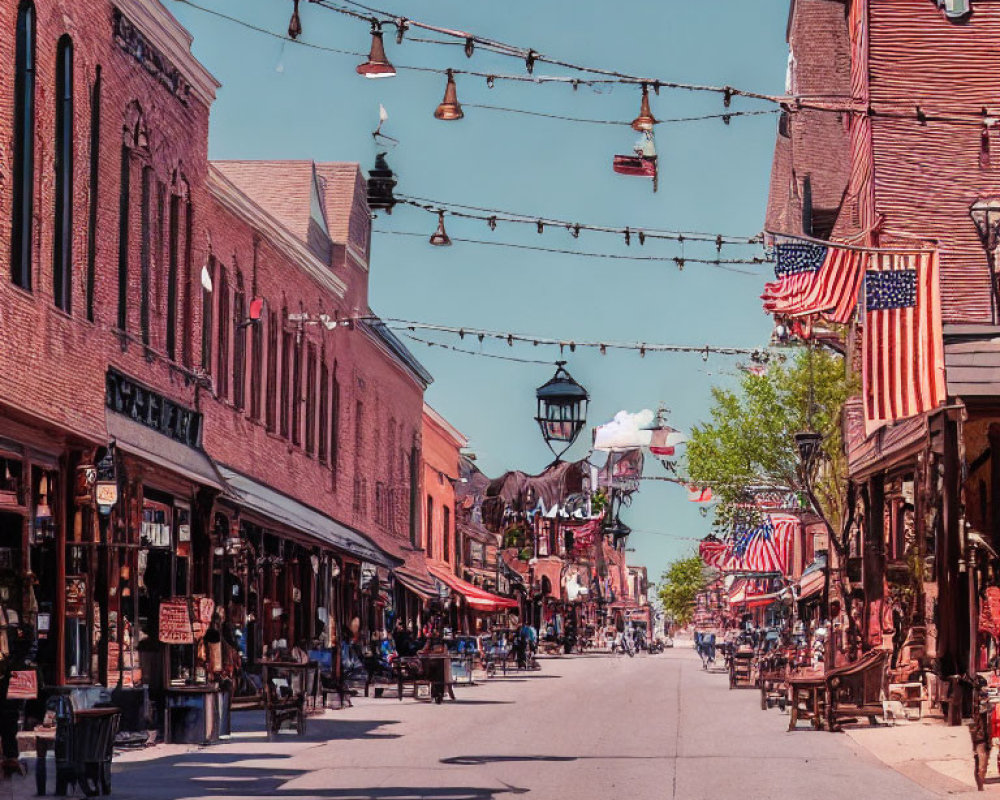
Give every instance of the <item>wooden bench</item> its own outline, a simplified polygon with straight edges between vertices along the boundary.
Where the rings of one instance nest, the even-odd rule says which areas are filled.
[[[855,720],[859,717],[868,717],[870,724],[876,725],[876,717],[883,715],[882,698],[888,697],[887,670],[890,653],[884,650],[873,650],[854,663],[828,671],[824,676],[827,692],[827,707],[826,711],[829,730],[834,731],[841,730],[840,721],[848,719]]]

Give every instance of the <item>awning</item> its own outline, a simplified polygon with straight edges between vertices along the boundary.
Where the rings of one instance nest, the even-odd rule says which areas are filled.
[[[437,596],[435,586],[422,580],[419,576],[413,574],[404,568],[400,568],[394,571],[395,579],[408,590],[419,597],[424,600],[429,600]]]
[[[482,524],[471,521],[459,520],[457,524],[458,531],[468,538],[478,543],[486,545],[496,545],[498,537],[485,528]]]
[[[463,596],[470,607],[474,610],[482,612],[496,612],[520,607],[518,601],[492,594],[461,579],[444,569],[428,563],[428,569],[433,576],[444,583],[455,592]]]
[[[223,479],[213,463],[204,452],[181,443],[126,416],[107,409],[106,420],[108,436],[120,450],[141,458],[155,465],[176,473],[196,483],[222,491],[225,487]]]
[[[810,564],[802,574],[799,584],[798,598],[800,601],[817,595],[821,593],[825,585],[826,563],[825,559],[820,559]]]
[[[303,504],[227,467],[219,465],[218,469],[228,486],[228,493],[242,505],[272,520],[302,533],[322,544],[326,544],[371,563],[392,569],[399,566],[402,562],[377,547],[359,532]]]

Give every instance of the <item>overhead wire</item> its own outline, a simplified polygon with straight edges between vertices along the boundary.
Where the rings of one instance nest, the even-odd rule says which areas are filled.
[[[416,207],[435,214],[442,212],[452,216],[483,221],[492,226],[499,222],[504,222],[564,229],[575,235],[582,231],[611,233],[630,238],[633,236],[682,242],[688,241],[713,243],[718,247],[729,244],[752,245],[763,243],[763,233],[750,236],[736,236],[727,234],[627,226],[628,227],[587,224],[567,220],[452,202],[443,202],[428,198],[402,194],[396,194],[396,202]]]
[[[431,348],[437,348],[478,357],[482,357],[516,363],[550,366],[555,363],[551,360],[531,359],[472,350],[457,347],[444,343],[436,342],[416,336],[410,333],[402,333],[406,338],[415,342],[426,345]]]
[[[330,322],[333,327],[348,326],[355,322],[381,324],[392,330],[415,332],[419,330],[433,331],[451,334],[463,339],[467,336],[474,337],[481,342],[487,338],[506,342],[511,348],[514,343],[529,343],[535,346],[558,346],[561,352],[568,348],[572,353],[578,348],[598,349],[603,355],[609,350],[622,350],[637,351],[642,357],[647,353],[683,353],[700,355],[706,360],[711,354],[722,355],[745,355],[756,361],[767,362],[771,356],[768,350],[761,348],[734,347],[710,345],[682,345],[642,342],[630,342],[590,340],[579,340],[571,338],[559,338],[498,331],[466,326],[445,325],[393,317],[367,316],[341,318]]]
[[[579,257],[640,262],[672,263],[681,271],[688,263],[715,267],[729,272],[756,277],[760,277],[758,272],[739,268],[733,265],[745,264],[747,265],[767,263],[765,259],[711,259],[682,256],[647,256],[601,253],[514,243],[449,236],[450,240],[458,243],[526,250]],[[427,234],[413,231],[399,231],[383,229],[373,229],[373,233],[379,234],[420,238],[427,238]]]
[[[519,75],[458,68],[440,68],[394,63],[395,70],[445,75],[449,73],[484,78],[490,87],[497,81],[540,84],[555,83],[570,85],[574,88],[616,83],[647,84],[655,89],[667,88],[723,94],[725,108],[734,97],[745,97],[773,103],[781,112],[792,113],[810,111],[866,116],[875,119],[917,120],[920,124],[935,123],[980,126],[993,130],[1000,113],[981,107],[974,110],[956,109],[935,109],[919,105],[909,98],[882,100],[877,103],[857,101],[850,97],[841,95],[798,96],[760,93],[726,85],[693,84],[632,76],[610,70],[601,70],[543,57],[536,60],[584,72],[612,76],[603,78],[551,75]],[[197,10],[278,40],[323,52],[366,58],[368,53],[317,44],[276,32],[189,0],[173,0]],[[309,0],[315,5],[342,13],[348,11],[319,0]],[[749,116],[749,113],[735,111],[717,115],[723,121],[736,116]],[[661,122],[684,122],[712,118],[706,115],[689,119],[665,120]],[[537,112],[507,109],[498,106],[494,109],[542,116]],[[413,21],[387,16],[382,22],[395,22],[402,19],[408,24],[418,25]],[[352,13],[354,18],[371,22],[371,15]],[[521,56],[521,51],[504,50],[502,54]],[[454,43],[419,39],[422,43],[448,44]],[[591,120],[566,118],[570,121],[587,122]]]

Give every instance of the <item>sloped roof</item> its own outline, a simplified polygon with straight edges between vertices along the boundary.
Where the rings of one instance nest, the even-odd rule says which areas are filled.
[[[358,163],[348,162],[322,162],[316,164],[316,171],[322,181],[321,185],[330,237],[334,242],[345,243],[349,241],[351,232],[351,219],[355,202],[359,197],[366,199],[366,185]]]
[[[313,162],[306,160],[268,161],[238,161],[212,161],[213,165],[228,179],[303,242],[307,241],[310,216],[311,196],[313,177]]]

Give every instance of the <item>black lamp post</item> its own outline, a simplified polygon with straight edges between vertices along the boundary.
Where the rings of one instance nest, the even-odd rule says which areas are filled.
[[[572,446],[585,424],[587,403],[590,395],[565,369],[565,362],[556,362],[557,370],[553,377],[536,390],[538,409],[536,419],[544,439],[558,461],[563,453]]]
[[[393,190],[397,183],[394,174],[385,159],[386,152],[377,154],[374,168],[369,171],[369,177],[367,181],[368,206],[373,210],[383,210],[391,214],[393,208],[397,201],[394,197]]]
[[[995,253],[1000,241],[1000,196],[994,195],[988,195],[979,198],[970,207],[970,215],[976,227],[987,256],[991,284],[993,289],[994,317],[997,316],[1000,297],[1000,290],[996,273],[997,266]]]
[[[822,440],[822,434],[811,430],[794,433],[794,438],[796,447],[801,465],[807,476],[814,460],[820,451]]]

